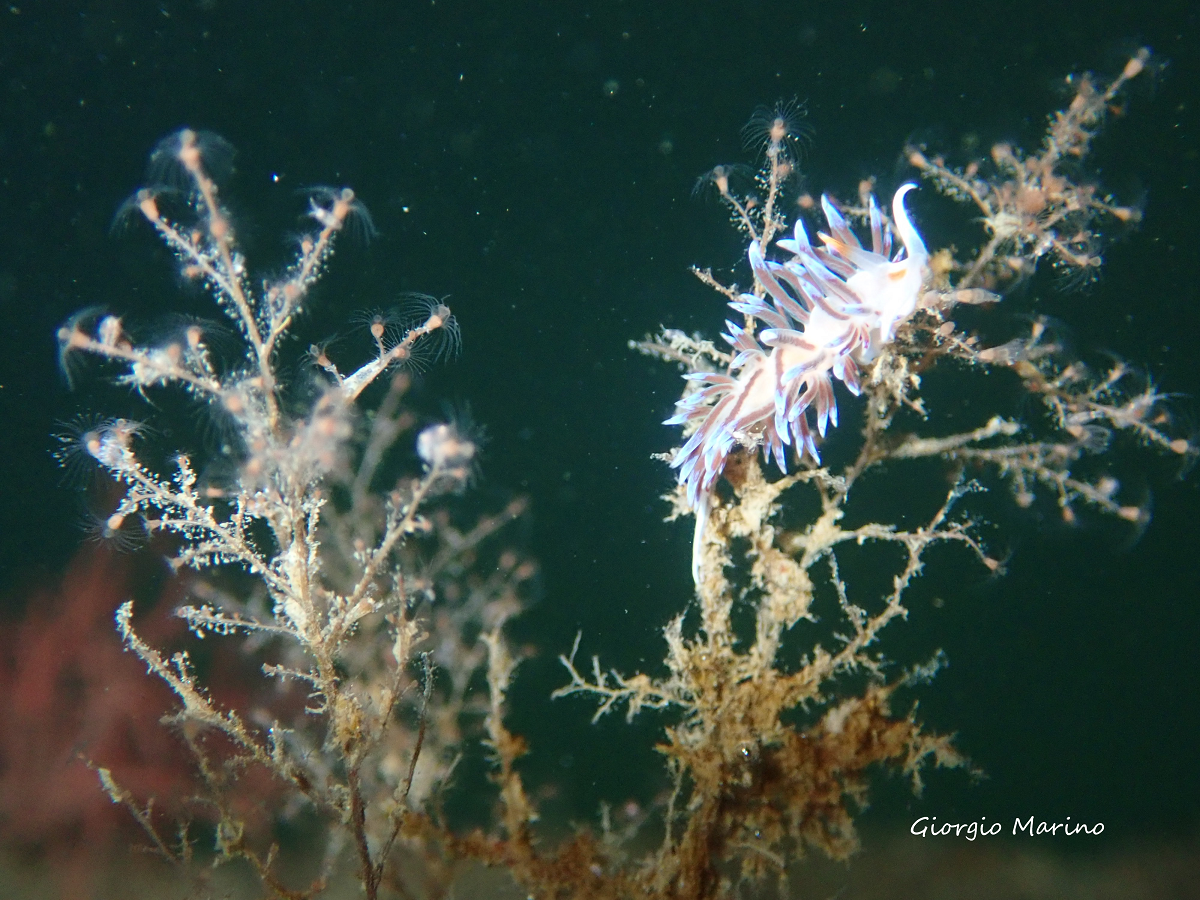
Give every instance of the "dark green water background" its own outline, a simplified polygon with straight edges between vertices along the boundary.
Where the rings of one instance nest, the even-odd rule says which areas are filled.
[[[29,587],[52,580],[78,544],[80,500],[49,459],[55,423],[87,408],[136,409],[136,401],[93,380],[71,393],[57,370],[53,331],[73,310],[99,303],[146,322],[167,311],[207,312],[205,297],[178,293],[169,259],[142,230],[111,236],[112,213],[139,183],[148,149],[183,124],[220,132],[239,150],[229,190],[253,264],[270,270],[288,260],[280,234],[296,227],[299,187],[351,183],[373,212],[381,236],[368,247],[342,247],[294,349],[340,330],[353,310],[389,305],[403,290],[448,296],[464,330],[464,353],[425,376],[422,402],[467,401],[490,433],[480,490],[486,499],[528,493],[533,515],[522,540],[543,566],[540,600],[518,628],[542,650],[523,670],[511,723],[532,740],[535,777],[561,783],[566,810],[586,818],[600,799],[646,798],[661,787],[651,718],[632,730],[616,717],[591,727],[585,704],[543,699],[563,679],[553,659],[582,628],[586,647],[626,671],[662,656],[658,628],[689,600],[689,526],[662,523],[669,472],[650,457],[677,439],[661,424],[679,391],[676,371],[628,352],[625,344],[662,324],[716,336],[725,310],[687,271],[692,263],[730,271],[743,252],[720,207],[691,197],[695,177],[718,163],[749,161],[738,132],[757,105],[794,97],[806,101],[813,138],[804,172],[812,189],[851,195],[859,178],[876,174],[885,195],[910,175],[898,152],[914,136],[963,159],[999,138],[1035,145],[1068,71],[1116,72],[1143,42],[1168,63],[1156,82],[1134,86],[1127,116],[1112,123],[1094,157],[1106,185],[1125,199],[1145,198],[1145,225],[1108,249],[1105,277],[1085,293],[1065,293],[1041,277],[1010,300],[1013,314],[1046,313],[1063,320],[1079,352],[1107,351],[1141,364],[1200,421],[1200,258],[1197,247],[1200,52],[1195,4],[1003,3],[999,4],[618,2],[80,3],[61,1],[0,7],[0,421],[3,425],[0,574],[12,610]],[[947,555],[925,601],[887,637],[890,656],[909,663],[943,647],[951,666],[920,692],[923,717],[947,731],[990,777],[977,784],[956,773],[935,775],[923,800],[885,783],[871,820],[900,830],[914,816],[1103,820],[1109,840],[1193,833],[1199,820],[1197,635],[1200,630],[1196,475],[1179,482],[1169,463],[1131,460],[1119,472],[1154,500],[1155,520],[1137,543],[1123,528],[1087,521],[1076,529],[996,503],[997,550],[1012,552],[1008,577],[990,582],[977,566]],[[927,188],[911,204],[934,244],[971,235]],[[880,489],[899,502],[918,486],[906,481]]]

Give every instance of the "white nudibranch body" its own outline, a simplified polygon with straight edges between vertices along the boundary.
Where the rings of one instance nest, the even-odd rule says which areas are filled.
[[[821,436],[838,421],[832,379],[840,379],[854,395],[860,392],[860,366],[875,359],[917,307],[928,273],[928,250],[904,207],[904,196],[916,186],[906,183],[894,195],[892,223],[885,222],[873,197],[869,198],[870,250],[864,248],[827,196],[820,200],[831,234],[818,234],[822,247],[813,247],[801,220],[796,221],[793,238],[776,241],[775,247],[791,256],[785,261],[766,260],[757,241],[749,244],[748,257],[759,291],[741,294],[730,306],[760,326],[743,328],[727,320],[724,338],[737,352],[726,373],[694,373],[685,377],[703,385],[680,402],[667,424],[697,423],[696,429],[671,461],[697,515],[695,567],[711,494],[733,447],[763,445],[764,456],[773,456],[780,470],[787,471],[786,445],[819,461],[812,428]],[[893,229],[902,245],[893,255]]]

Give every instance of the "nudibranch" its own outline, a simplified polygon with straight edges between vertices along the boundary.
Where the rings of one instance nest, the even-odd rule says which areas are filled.
[[[698,575],[700,547],[711,495],[733,448],[762,445],[764,454],[787,472],[787,445],[820,461],[812,430],[822,437],[838,421],[833,379],[841,380],[854,395],[860,392],[860,368],[875,359],[917,307],[928,272],[929,252],[903,204],[914,183],[901,186],[892,200],[892,223],[885,222],[873,196],[868,203],[871,249],[865,249],[827,196],[820,199],[830,232],[818,234],[821,246],[812,246],[802,220],[796,221],[792,238],[777,241],[775,246],[790,257],[782,262],[766,259],[757,240],[749,245],[748,257],[759,291],[740,294],[730,306],[753,321],[747,328],[726,320],[727,332],[722,335],[736,353],[726,372],[693,373],[684,377],[702,386],[677,403],[676,412],[665,424],[695,424],[695,430],[671,461],[697,518],[692,570]],[[901,245],[893,255],[893,229]]]

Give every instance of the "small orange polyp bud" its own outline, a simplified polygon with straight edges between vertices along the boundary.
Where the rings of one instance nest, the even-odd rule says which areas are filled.
[[[1122,78],[1127,80],[1136,77],[1144,70],[1150,54],[1147,48],[1141,48],[1135,56],[1128,61],[1122,73]]]
[[[717,166],[711,172],[710,176],[713,184],[715,184],[719,193],[723,196],[728,196],[729,192],[729,182],[727,169],[723,166]]]
[[[444,304],[439,304],[432,312],[426,322],[426,327],[431,331],[441,328],[450,317],[451,313],[450,309]]]
[[[70,328],[64,327],[59,329],[57,335],[60,342],[67,348],[80,348],[86,346],[91,339],[86,333],[77,328]]]
[[[138,207],[147,220],[154,222],[159,222],[160,216],[155,196],[147,190],[141,190],[138,195]]]
[[[1136,522],[1140,520],[1142,516],[1142,510],[1136,506],[1123,506],[1118,511],[1118,515],[1124,520],[1131,522]]]
[[[197,134],[188,128],[179,133],[180,146],[177,157],[182,165],[191,173],[195,174],[201,171],[201,154],[197,142]]]
[[[769,141],[772,146],[777,147],[785,140],[788,134],[788,122],[782,117],[776,117],[772,122],[769,131]]]
[[[119,317],[109,315],[104,317],[100,322],[97,329],[97,336],[100,343],[107,347],[113,347],[117,346],[121,339],[123,332],[121,321]]]
[[[340,229],[344,222],[353,210],[355,195],[353,190],[347,187],[343,189],[338,197],[334,202],[331,210],[334,222],[334,227]]]

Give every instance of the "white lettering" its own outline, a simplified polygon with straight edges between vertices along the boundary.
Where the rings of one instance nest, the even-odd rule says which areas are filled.
[[[1065,836],[1071,836],[1079,834],[1100,835],[1104,830],[1104,824],[1099,822],[1089,827],[1087,824],[1070,822],[1070,815],[1065,822],[1055,822],[1039,821],[1035,823],[1035,818],[1031,816],[1023,821],[1019,818],[1015,818],[1012,832],[1014,836],[1021,832],[1029,836],[1051,835],[1057,837],[1060,833]]]

